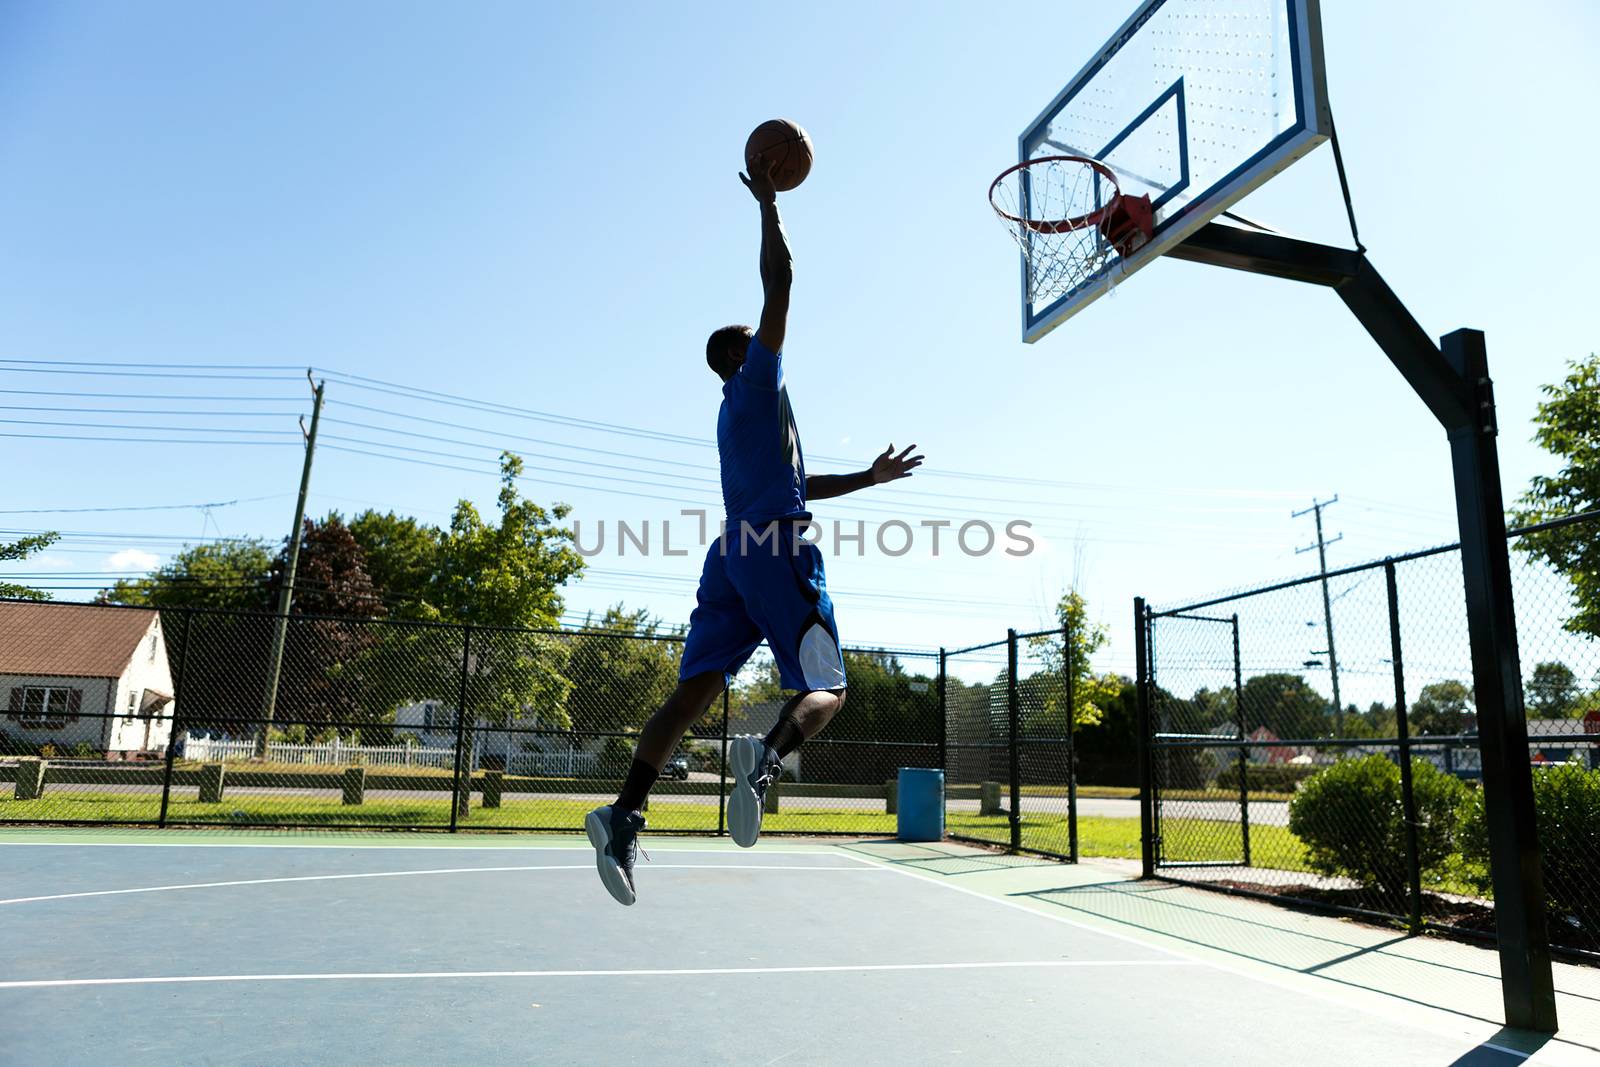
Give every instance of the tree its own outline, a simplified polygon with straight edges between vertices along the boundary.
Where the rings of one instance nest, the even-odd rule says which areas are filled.
[[[406,604],[409,619],[473,625],[471,636],[419,628],[395,628],[379,654],[389,669],[373,673],[383,683],[368,690],[367,699],[389,709],[406,700],[434,699],[456,705],[464,662],[468,677],[466,723],[481,719],[504,725],[532,714],[542,726],[565,729],[571,726],[565,704],[572,685],[565,675],[568,646],[554,635],[563,606],[560,587],[583,570],[583,558],[574,550],[571,529],[559,524],[571,511],[560,503],[548,509],[522,496],[516,484],[525,467],[518,456],[502,453],[498,523],[487,522],[469,500],[459,500],[448,529],[439,533],[433,569],[417,602]],[[428,555],[427,532],[406,527],[406,521],[383,517],[359,522],[361,535],[391,550],[380,562],[390,580],[415,582]]]
[[[1575,673],[1562,662],[1541,662],[1535,666],[1525,688],[1529,710],[1540,717],[1549,718],[1564,718],[1571,715],[1580,692]]]
[[[57,532],[52,531],[25,537],[17,541],[8,543],[0,543],[0,561],[21,561],[56,542],[60,536]],[[0,581],[0,598],[22,599],[36,601],[46,601],[53,598],[50,593],[24,585]]]
[[[1558,475],[1534,477],[1513,518],[1519,525],[1530,525],[1600,509],[1600,355],[1592,354],[1585,360],[1573,361],[1565,381],[1543,387],[1547,400],[1540,404],[1535,419],[1535,441],[1563,461]],[[1570,583],[1575,612],[1564,625],[1568,631],[1600,638],[1600,537],[1596,537],[1592,524],[1575,524],[1520,536],[1515,547],[1563,573]]]
[[[583,570],[584,560],[574,549],[571,529],[557,524],[570,514],[570,507],[559,503],[549,510],[518,493],[517,482],[524,468],[523,460],[509,452],[501,455],[501,488],[498,495],[499,525],[486,522],[471,501],[459,500],[448,530],[442,534],[438,565],[428,593],[433,615],[441,620],[489,626],[551,628],[558,625],[563,604],[559,589]]]
[[[1456,679],[1427,684],[1420,691],[1410,711],[1409,724],[1412,735],[1455,735],[1472,731],[1475,723],[1475,714],[1472,704],[1473,696],[1471,688]]]
[[[635,730],[664,702],[675,686],[682,643],[644,610],[627,611],[621,604],[609,608],[599,620],[588,619],[580,631],[569,639],[566,675],[574,688],[568,704],[577,729],[603,731]]]
[[[443,535],[438,528],[404,516],[367,510],[357,515],[349,524],[350,533],[362,550],[366,570],[378,594],[385,598],[393,615],[402,618],[422,618],[430,609],[431,584],[438,569]]]
[[[304,520],[277,702],[277,721],[314,727],[332,725],[348,737],[356,731],[355,723],[374,723],[365,730],[368,741],[387,739],[387,717],[362,698],[374,672],[368,653],[382,641],[382,629],[364,620],[381,618],[386,611],[365,568],[364,553],[336,512],[321,521]],[[288,538],[272,564],[268,591],[274,603],[287,574],[289,545]]]
[[[171,560],[141,578],[120,580],[97,595],[96,602],[164,608],[202,608],[261,611],[271,609],[272,601],[268,586],[274,558],[261,539],[243,539],[184,546]]]
[[[1055,609],[1061,632],[1028,639],[1029,647],[1039,656],[1044,669],[1026,679],[1019,679],[1019,700],[1023,695],[1020,688],[1027,687],[1029,698],[1022,706],[1028,710],[1023,725],[1024,733],[1064,737],[1067,731],[1067,684],[1071,685],[1073,724],[1079,728],[1101,722],[1106,704],[1117,697],[1123,684],[1116,674],[1095,674],[1091,660],[1109,641],[1108,627],[1089,620],[1086,598],[1071,589],[1062,595]]]
[[[1329,734],[1329,705],[1327,699],[1310,685],[1303,676],[1280,672],[1254,676],[1245,681],[1242,693],[1245,729],[1247,734],[1264,727],[1279,738],[1289,740],[1318,738]]]

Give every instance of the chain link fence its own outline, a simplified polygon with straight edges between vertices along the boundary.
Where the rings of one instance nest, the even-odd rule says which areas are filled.
[[[1215,888],[1286,899],[1333,911],[1492,937],[1494,921],[1461,560],[1455,545],[1183,606],[1149,611],[1144,619],[1155,868],[1163,877]],[[1511,534],[1513,575],[1529,744],[1552,942],[1570,953],[1600,955],[1600,636],[1551,556],[1600,533],[1600,517],[1590,515]]]
[[[0,617],[0,822],[310,828],[331,827],[572,831],[590,808],[611,800],[629,765],[639,729],[675,686],[683,638],[677,634],[516,630],[369,619],[43,603],[5,602]],[[789,758],[784,777],[768,795],[768,833],[884,834],[896,831],[898,768],[941,766],[944,752],[939,654],[919,651],[847,650],[850,697],[836,723]],[[756,659],[681,742],[650,797],[651,828],[684,834],[724,832],[730,736],[767,733],[785,702],[770,658]]]

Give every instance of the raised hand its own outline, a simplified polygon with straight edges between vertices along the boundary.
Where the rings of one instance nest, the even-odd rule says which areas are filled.
[[[924,458],[922,455],[909,455],[916,448],[914,444],[895,454],[892,443],[873,462],[870,469],[874,485],[909,477],[915,468],[921,465]]]
[[[751,167],[752,174],[748,176],[742,172],[738,176],[757,201],[766,204],[775,203],[777,193],[773,176],[777,166],[776,160],[768,161],[765,156],[757,156],[755,167]]]

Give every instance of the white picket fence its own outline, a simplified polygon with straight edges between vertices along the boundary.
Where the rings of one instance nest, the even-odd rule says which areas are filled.
[[[314,765],[350,765],[389,766],[451,769],[455,766],[454,748],[405,745],[383,746],[352,746],[335,739],[322,744],[268,743],[265,759],[269,762]],[[255,758],[255,743],[251,740],[222,740],[190,737],[185,738],[183,754],[186,759],[220,762]]]
[[[335,739],[321,744],[268,743],[266,757],[267,762],[330,766],[358,765],[432,768],[449,770],[455,767],[454,747],[433,747],[409,745],[369,746],[350,745]],[[535,777],[590,777],[599,775],[599,755],[592,753],[566,751],[562,752],[523,752],[510,754],[505,766],[508,774]],[[186,759],[210,762],[242,761],[255,758],[255,743],[251,740],[222,740],[186,736],[182,752]],[[471,767],[481,766],[485,756],[499,756],[492,746],[476,746],[475,758],[468,761]]]
[[[510,757],[507,774],[532,777],[595,777],[599,775],[599,755],[592,753],[570,751],[542,753],[520,753]]]

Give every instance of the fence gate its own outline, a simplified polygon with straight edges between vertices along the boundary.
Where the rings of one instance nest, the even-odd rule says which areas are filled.
[[[1251,866],[1250,807],[1245,770],[1251,760],[1251,744],[1237,696],[1241,690],[1238,615],[1150,614],[1146,621],[1146,680],[1149,705],[1155,867],[1165,870]]]

